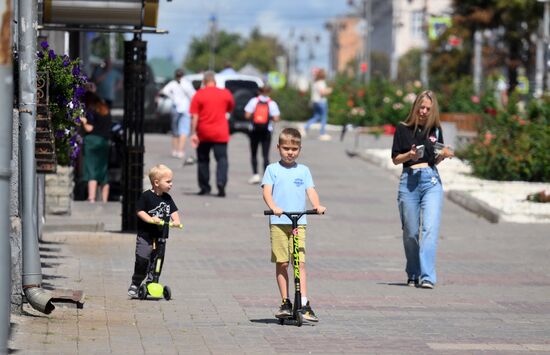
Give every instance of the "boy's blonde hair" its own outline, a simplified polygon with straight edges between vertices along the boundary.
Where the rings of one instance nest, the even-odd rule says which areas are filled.
[[[299,131],[297,129],[293,128],[284,128],[281,132],[279,136],[279,144],[289,143],[301,146],[301,135]]]
[[[158,164],[150,169],[148,175],[152,186],[153,185],[155,180],[160,180],[164,175],[168,173],[173,174],[172,170],[170,168],[163,164]]]

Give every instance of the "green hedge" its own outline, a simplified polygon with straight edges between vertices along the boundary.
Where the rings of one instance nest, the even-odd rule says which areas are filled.
[[[304,121],[308,119],[312,116],[312,110],[309,103],[309,93],[303,93],[293,88],[287,87],[282,89],[273,91],[270,96],[272,99],[276,101],[279,106],[281,113],[281,118],[286,121]]]
[[[550,182],[550,127],[547,116],[541,114],[550,111],[550,105],[538,102],[530,105],[530,109],[521,115],[514,112],[499,111],[496,115],[485,115],[484,126],[476,140],[461,153],[460,157],[467,159],[471,164],[474,175],[487,179],[505,181],[515,181]]]

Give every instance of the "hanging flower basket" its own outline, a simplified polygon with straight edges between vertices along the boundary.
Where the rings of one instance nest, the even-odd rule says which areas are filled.
[[[78,133],[78,129],[81,125],[80,118],[83,114],[84,106],[80,100],[85,91],[85,86],[88,78],[80,72],[79,59],[73,60],[66,55],[58,55],[50,48],[47,41],[42,41],[40,45],[40,49],[37,53],[38,60],[37,62],[38,72],[43,73],[38,79],[38,87],[42,86],[43,90],[39,92],[36,137],[37,142],[36,149],[37,164],[40,158],[41,166],[37,166],[38,169],[44,169],[44,171],[55,172],[55,165],[72,166],[79,153],[82,139]],[[51,146],[46,143],[52,139],[54,143],[54,151],[52,152]]]
[[[37,72],[37,105],[36,128],[35,148],[36,170],[37,173],[56,173],[57,169],[57,161],[55,147],[55,141],[51,117],[48,105],[49,103],[49,77],[47,72]]]

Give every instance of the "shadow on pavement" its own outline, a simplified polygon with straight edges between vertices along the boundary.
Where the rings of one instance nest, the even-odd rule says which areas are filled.
[[[272,324],[279,324],[279,320],[274,318],[270,318],[266,319],[251,319],[250,322],[255,323]]]

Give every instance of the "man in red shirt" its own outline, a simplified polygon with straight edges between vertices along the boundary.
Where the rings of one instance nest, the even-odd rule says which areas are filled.
[[[230,135],[227,114],[233,111],[235,103],[232,95],[229,90],[216,87],[214,72],[208,71],[204,73],[203,82],[203,88],[197,91],[191,102],[190,111],[192,116],[191,139],[192,144],[197,150],[199,195],[206,195],[210,193],[211,189],[209,181],[210,177],[210,171],[209,167],[210,157],[210,150],[214,150],[214,156],[217,162],[216,173],[216,180],[219,197],[225,197],[225,187],[227,183],[228,169],[227,146]]]

